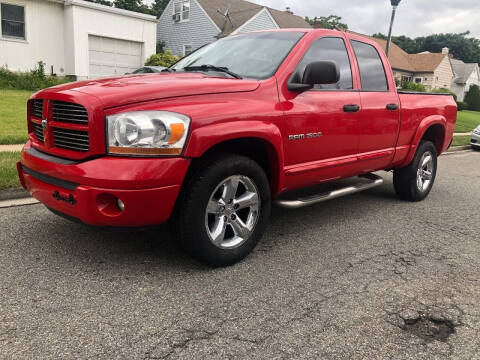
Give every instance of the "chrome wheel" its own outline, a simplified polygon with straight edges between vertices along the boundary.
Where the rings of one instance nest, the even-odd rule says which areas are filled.
[[[426,151],[420,160],[419,165],[417,172],[417,187],[420,192],[425,192],[428,190],[433,178],[434,166],[434,158],[432,152]]]
[[[211,242],[217,247],[225,249],[229,249],[241,246],[244,242],[248,240],[256,225],[259,217],[261,202],[258,190],[254,183],[250,178],[240,175],[236,175],[223,180],[216,188],[213,192],[207,205],[205,216],[205,224],[207,232]]]

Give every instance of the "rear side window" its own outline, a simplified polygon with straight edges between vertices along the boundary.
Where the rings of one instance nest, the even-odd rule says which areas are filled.
[[[353,89],[352,74],[350,62],[346,47],[343,39],[331,37],[333,38],[320,38],[313,43],[299,64],[297,71],[297,76],[302,80],[306,66],[310,63],[318,61],[334,61],[340,69],[340,78],[339,82],[335,84],[315,85],[314,89],[340,90]]]
[[[373,91],[388,91],[388,88],[386,76],[382,61],[377,51],[374,46],[361,42],[352,40],[351,42],[358,62],[362,86],[362,90]]]

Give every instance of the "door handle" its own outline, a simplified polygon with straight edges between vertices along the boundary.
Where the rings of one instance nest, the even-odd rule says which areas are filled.
[[[394,103],[386,105],[386,109],[390,111],[395,111],[399,109],[399,105]]]
[[[354,113],[359,111],[360,110],[360,106],[355,104],[348,104],[343,107],[343,111],[345,112],[349,112]]]

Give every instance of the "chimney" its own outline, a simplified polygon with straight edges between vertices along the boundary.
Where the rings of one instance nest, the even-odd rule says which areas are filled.
[[[317,19],[314,20],[313,28],[316,29],[322,29],[323,27],[323,25],[321,21]]]
[[[285,13],[286,12],[290,14],[294,14],[290,7],[286,7]]]
[[[442,47],[442,54],[449,54],[449,48],[448,47],[444,47],[443,49]]]

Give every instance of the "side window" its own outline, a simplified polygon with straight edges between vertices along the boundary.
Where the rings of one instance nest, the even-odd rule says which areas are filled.
[[[1,3],[1,22],[2,36],[7,37],[12,37],[21,39],[25,39],[25,20],[24,7],[15,5]]]
[[[358,62],[362,86],[362,90],[373,91],[388,91],[388,87],[386,75],[380,56],[374,46],[358,41],[351,40],[351,42]]]
[[[339,90],[349,89],[353,89],[352,72],[349,58],[343,38],[327,37],[325,38],[321,38],[315,41],[308,50],[297,68],[297,75],[300,79],[302,78],[306,67],[309,63],[317,61],[332,61],[336,63],[340,70],[340,79],[337,84],[317,85],[316,84],[315,89]]]

